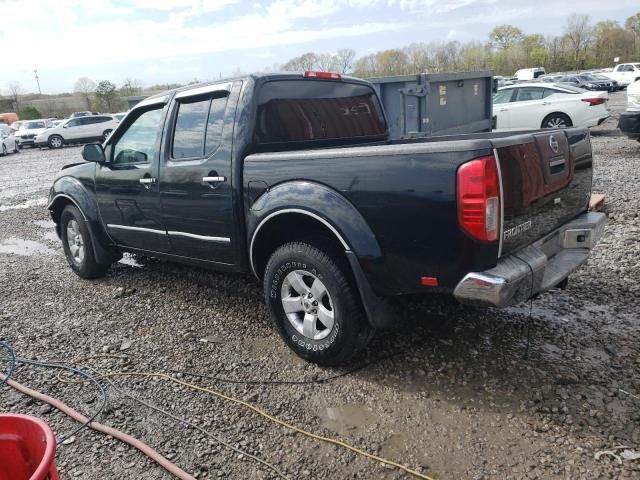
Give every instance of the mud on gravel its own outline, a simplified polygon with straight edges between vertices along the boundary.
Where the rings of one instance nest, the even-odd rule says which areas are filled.
[[[596,452],[623,444],[640,451],[640,400],[622,392],[640,396],[640,190],[638,186],[640,144],[618,136],[593,137],[595,164],[594,191],[605,193],[608,222],[604,239],[585,266],[571,277],[567,290],[547,293],[532,302],[505,310],[480,310],[459,306],[446,299],[413,299],[404,301],[405,322],[396,330],[380,334],[355,365],[373,361],[359,371],[328,382],[296,385],[232,384],[187,377],[181,378],[241,398],[290,423],[346,442],[439,479],[557,479],[640,478],[640,460],[619,463],[610,456],[594,459]],[[13,345],[20,356],[48,360],[79,360],[101,370],[158,371],[185,370],[232,379],[261,380],[317,380],[343,371],[307,364],[290,353],[271,328],[258,283],[249,276],[221,274],[139,257],[128,257],[112,267],[106,278],[84,282],[69,270],[45,207],[50,182],[61,165],[79,160],[80,148],[72,147],[55,151],[34,149],[0,159],[0,337]],[[113,381],[121,388],[193,422],[243,450],[271,462],[291,478],[380,479],[410,478],[406,474],[339,448],[288,431],[235,404],[158,379],[116,376]],[[214,440],[108,389],[108,403],[98,420],[139,437],[198,478],[276,478],[276,474],[246,457],[222,447]],[[62,479],[163,479],[172,477],[130,447],[86,429],[58,448],[57,461]],[[61,383],[53,372],[21,365],[14,374],[17,381],[56,396],[86,414],[92,414],[100,400],[91,385]],[[42,416],[60,436],[70,433],[78,424],[5,386],[0,387],[0,410]],[[126,357],[127,363],[104,354]]]

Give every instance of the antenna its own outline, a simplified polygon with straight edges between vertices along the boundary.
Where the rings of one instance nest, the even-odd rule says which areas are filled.
[[[34,69],[34,73],[38,88],[39,94],[42,94],[40,85],[39,80],[38,72],[37,69]]]

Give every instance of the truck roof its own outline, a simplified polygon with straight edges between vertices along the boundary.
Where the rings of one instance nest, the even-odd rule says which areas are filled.
[[[319,80],[315,77],[306,77],[303,72],[298,73],[284,72],[266,73],[262,72],[258,72],[240,76],[228,77],[206,82],[197,83],[168,90],[149,96],[146,100],[157,98],[173,93],[177,93],[216,84],[250,79],[259,82],[274,80],[299,79]],[[346,81],[350,83],[357,83],[365,85],[371,85],[369,81],[354,77],[338,74],[341,78],[337,79],[320,79],[324,81]]]

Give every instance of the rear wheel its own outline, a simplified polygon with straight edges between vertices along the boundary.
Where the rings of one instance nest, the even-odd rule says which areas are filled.
[[[565,128],[573,126],[571,120],[566,114],[561,113],[552,113],[543,120],[541,128]]]
[[[269,307],[274,325],[289,347],[302,358],[319,364],[334,365],[344,363],[367,346],[373,332],[364,315],[355,287],[348,279],[347,264],[330,251],[326,251],[308,243],[295,242],[286,244],[277,249],[268,262],[264,278],[265,301]]]
[[[104,275],[110,265],[99,264],[96,260],[87,224],[78,208],[73,205],[67,205],[62,212],[60,220],[60,234],[67,262],[73,271],[82,278],[89,279],[96,278]]]
[[[62,147],[64,143],[63,138],[58,135],[52,135],[48,140],[48,144],[50,148],[55,149],[61,148]]]

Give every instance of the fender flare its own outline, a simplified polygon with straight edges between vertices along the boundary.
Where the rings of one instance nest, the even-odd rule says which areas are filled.
[[[371,286],[379,276],[381,271],[385,271],[383,253],[373,232],[360,212],[340,193],[322,184],[306,181],[292,181],[279,184],[269,189],[258,198],[249,210],[247,216],[249,255],[250,269],[256,274],[253,255],[254,243],[261,229],[273,219],[286,214],[300,214],[310,216],[329,229],[344,248],[348,262],[351,267],[369,322],[376,329],[388,328],[396,318],[385,299],[377,295]],[[363,264],[369,266],[377,266],[376,272],[363,268]]]
[[[56,228],[60,237],[60,227],[55,217],[55,213],[61,203],[71,203],[75,205],[81,213],[86,223],[88,228],[93,249],[98,263],[110,264],[121,258],[121,254],[110,247],[113,243],[101,224],[100,217],[97,205],[95,201],[80,181],[72,177],[64,176],[55,181],[51,190],[47,207],[53,220],[56,224]]]

